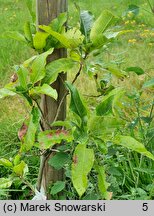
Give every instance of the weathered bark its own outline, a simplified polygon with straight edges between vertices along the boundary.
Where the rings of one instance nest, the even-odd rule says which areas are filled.
[[[55,18],[61,13],[67,11],[67,0],[37,0],[37,23],[39,24],[43,24],[48,25],[51,21],[51,20]],[[64,86],[64,82],[66,79],[66,75],[62,73],[58,76],[58,79],[52,85],[52,87],[56,89],[58,94],[58,100],[56,101],[47,96],[43,95],[42,97],[41,106],[43,112],[46,120],[50,123],[52,123],[56,115],[59,104],[64,95],[66,90]],[[50,185],[58,180],[62,180],[63,178],[63,170],[58,171],[56,170],[52,167],[48,165],[48,163],[49,159],[53,156],[52,152],[47,159],[46,159],[43,171],[42,185],[46,192],[48,198],[50,197],[47,192]],[[58,49],[54,51],[54,53],[48,58],[48,62],[50,62],[54,60],[59,58],[66,57],[66,50],[64,49]],[[62,104],[58,115],[57,120],[64,120],[66,115],[66,99],[64,99]],[[45,122],[42,122],[45,129],[49,129],[49,125]]]

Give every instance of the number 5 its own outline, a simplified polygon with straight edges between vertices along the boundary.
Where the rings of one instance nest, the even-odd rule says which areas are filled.
[[[143,211],[147,211],[148,209],[148,203],[143,203],[142,209]]]

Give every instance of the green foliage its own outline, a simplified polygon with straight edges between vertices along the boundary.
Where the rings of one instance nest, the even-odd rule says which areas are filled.
[[[3,189],[8,188],[12,185],[12,181],[9,179],[4,178],[0,178],[0,189]]]
[[[48,152],[52,152],[54,147],[56,152],[52,158],[48,161],[49,165],[58,170],[64,169],[66,181],[58,181],[51,186],[50,193],[54,198],[60,197],[59,192],[63,191],[65,199],[70,198],[91,199],[95,197],[97,199],[111,199],[113,193],[113,198],[129,198],[128,195],[119,196],[119,194],[129,190],[131,194],[130,198],[142,198],[153,197],[153,163],[154,158],[153,137],[153,102],[146,106],[140,107],[140,99],[144,90],[154,85],[153,78],[143,84],[141,89],[137,92],[132,90],[127,91],[119,87],[121,83],[131,76],[131,71],[138,75],[145,75],[144,70],[140,67],[128,67],[122,68],[120,60],[106,64],[104,61],[102,53],[107,54],[110,47],[114,46],[119,41],[115,40],[122,35],[131,32],[131,30],[124,30],[119,27],[121,20],[118,20],[109,10],[104,10],[95,21],[93,14],[88,11],[80,11],[80,26],[69,27],[66,32],[65,25],[67,18],[66,13],[62,13],[47,26],[39,26],[39,32],[32,23],[27,22],[24,26],[24,35],[17,32],[8,32],[3,35],[24,42],[38,52],[20,65],[14,67],[15,71],[10,83],[0,90],[0,98],[17,94],[23,97],[27,103],[29,111],[18,133],[18,137],[20,141],[19,148],[11,159],[3,158],[0,159],[0,164],[4,169],[3,174],[10,177],[0,179],[0,188],[5,189],[13,185],[17,188],[24,184],[25,190],[29,191],[27,187],[34,193],[34,185],[36,180],[27,181],[27,177],[30,171],[31,167],[28,168],[28,164],[25,156],[31,152],[34,155],[39,152],[45,156]],[[55,82],[60,72],[73,74],[73,82],[66,82],[67,91],[65,97],[70,91],[70,110],[72,113],[67,120],[62,122],[55,119],[52,123],[48,121],[40,106],[40,100],[42,93],[57,101],[59,95],[51,85]],[[94,95],[90,103],[85,104],[82,93],[75,85],[76,80],[83,73],[89,78],[94,80],[96,87],[96,92],[101,95]],[[54,60],[48,64],[48,58],[51,57],[55,50],[60,48],[66,48],[68,52],[68,56],[64,58]],[[124,16],[131,14],[135,17],[139,14],[139,8],[135,5],[130,5]],[[32,1],[27,0],[27,5],[34,22],[35,17],[33,11]],[[145,178],[148,183],[147,188],[141,189],[144,184]],[[59,101],[57,116],[63,101]],[[49,130],[45,130],[42,120],[48,126]],[[128,109],[132,109],[132,113],[127,113]],[[118,26],[114,25],[118,21]],[[84,85],[86,91],[88,87]],[[152,176],[148,176],[151,171]],[[146,166],[150,163],[150,167]]]
[[[146,149],[143,144],[139,142],[133,138],[128,136],[119,136],[115,137],[115,141],[114,139],[115,144],[121,145],[132,150],[144,155],[148,157],[153,160],[154,160],[154,154],[153,156],[150,152],[149,153]]]
[[[54,195],[62,191],[65,187],[65,182],[61,181],[57,181],[52,187],[50,193],[52,195]]]
[[[86,43],[90,41],[90,34],[91,28],[93,24],[94,20],[94,15],[89,11],[81,11],[80,15],[81,29],[80,27],[81,32],[85,37]]]
[[[50,165],[56,169],[58,170],[63,168],[65,165],[66,164],[70,161],[69,156],[67,153],[63,152],[58,152],[58,154],[57,152],[55,156],[54,156],[48,161],[49,165]]]
[[[76,86],[74,86],[68,82],[66,84],[69,89],[71,93],[71,96],[70,109],[81,118],[84,123],[86,123],[87,111],[85,105],[84,105],[82,100],[81,99],[79,94],[76,88],[74,87]]]
[[[39,81],[45,77],[45,71],[46,59],[48,55],[52,54],[53,50],[52,47],[51,49],[41,54],[37,57],[35,59],[32,64],[31,69],[32,70],[30,75],[30,79],[33,84],[34,84]]]
[[[5,167],[12,167],[13,165],[10,161],[4,158],[1,158],[0,161],[0,165],[1,165]]]
[[[27,164],[23,161],[21,161],[20,164],[17,165],[13,167],[13,172],[18,176],[22,177],[28,172],[28,168]]]
[[[80,197],[83,195],[86,190],[88,183],[88,181],[87,176],[90,171],[92,168],[94,161],[94,154],[93,149],[88,149],[85,144],[78,144],[76,148],[75,149],[73,157],[72,170],[72,178],[73,184],[78,193]]]
[[[43,83],[47,83],[49,84],[54,82],[57,78],[58,74],[62,72],[63,71],[64,73],[69,71],[71,69],[76,66],[77,62],[74,61],[70,58],[61,58],[59,59],[58,59],[49,63],[46,67],[46,75],[43,80]]]
[[[98,173],[98,187],[100,191],[102,198],[103,199],[108,199],[106,200],[110,199],[109,192],[107,192],[108,187],[110,184],[106,182],[106,177],[104,168],[101,166],[96,165],[98,166],[95,167]]]

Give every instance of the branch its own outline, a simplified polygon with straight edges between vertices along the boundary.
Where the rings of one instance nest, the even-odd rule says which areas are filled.
[[[63,102],[66,97],[69,93],[69,91],[66,91],[66,92],[63,96],[58,106],[56,114],[53,121],[54,123],[56,121],[59,115],[60,110]],[[79,76],[82,70],[83,66],[82,62],[81,64],[80,62],[80,66],[79,70],[75,76],[75,77],[72,82],[73,85]]]

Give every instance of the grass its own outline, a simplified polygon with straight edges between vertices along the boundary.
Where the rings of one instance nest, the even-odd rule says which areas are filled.
[[[80,6],[82,10],[90,10],[97,18],[103,9],[107,9],[113,11],[117,16],[121,16],[130,4],[137,4],[140,8],[140,12],[136,18],[126,17],[120,22],[124,29],[133,29],[134,31],[126,35],[124,35],[111,46],[108,51],[98,56],[99,62],[108,65],[109,61],[111,65],[117,66],[123,69],[130,66],[139,66],[144,69],[145,75],[138,77],[132,74],[127,81],[121,81],[121,86],[125,86],[128,91],[133,89],[139,89],[144,81],[154,75],[154,65],[153,61],[154,55],[154,14],[150,13],[150,8],[146,0],[113,0],[112,2],[105,0],[95,0],[95,5],[93,0],[76,0],[75,2]],[[133,189],[134,182],[135,182],[133,178],[137,178],[138,173],[134,170],[132,171],[131,166],[138,167],[138,155],[130,154],[124,150],[121,154],[118,148],[113,160],[109,161],[106,157],[106,162],[110,165],[108,172],[110,174],[121,170],[125,170],[126,175],[123,179],[120,175],[109,179],[112,184],[111,191],[121,191],[120,187],[123,188],[123,196],[114,198],[128,199],[139,196],[143,198],[149,196],[143,192],[149,190],[152,194],[153,186],[149,184],[152,180],[153,176],[146,173],[142,173],[143,180]],[[27,114],[27,110],[22,101],[17,97],[1,100],[0,107],[0,157],[10,158],[14,156],[19,146],[19,141],[17,135],[17,133],[23,121]],[[0,87],[4,86],[10,79],[10,78],[13,73],[13,65],[19,64],[31,56],[32,51],[23,44],[10,39],[5,39],[0,37]],[[22,31],[25,21],[29,20],[30,16],[28,10],[26,9],[24,1],[18,0],[1,0],[0,17],[1,15],[0,26],[0,35],[7,31]],[[84,74],[77,82],[77,85],[81,90],[83,94],[96,94],[95,85],[94,81],[88,82],[87,78]],[[69,0],[69,25],[78,25],[77,21],[78,15],[76,8],[73,3],[73,0]],[[31,167],[31,173],[36,173],[38,162],[38,157],[34,162],[30,154],[29,156]],[[145,100],[147,96],[151,98],[153,92],[145,92],[143,100]],[[6,170],[0,170],[0,177],[6,174]],[[128,117],[131,122],[132,118],[128,109],[126,109]],[[121,180],[125,186],[118,184]],[[87,103],[91,103],[91,99],[87,99]],[[147,189],[144,185],[148,182]],[[110,167],[114,167],[115,169],[110,170]],[[151,164],[151,170],[153,169],[153,165]],[[143,168],[147,169],[149,167],[146,166]],[[139,190],[142,187],[144,191]],[[68,78],[72,80],[72,76]],[[111,152],[111,158],[113,155]],[[137,112],[133,110],[134,113]],[[129,190],[129,195],[127,194]]]

